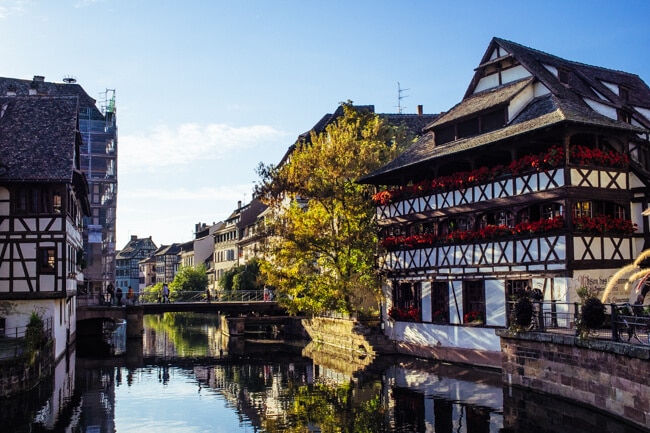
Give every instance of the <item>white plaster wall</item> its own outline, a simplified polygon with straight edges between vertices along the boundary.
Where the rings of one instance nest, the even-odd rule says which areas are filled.
[[[57,358],[63,355],[67,348],[67,329],[70,328],[71,336],[76,330],[76,318],[74,315],[74,299],[67,303],[65,299],[53,299],[48,300],[40,300],[6,301],[0,302],[0,315],[6,319],[6,327],[8,331],[17,328],[27,326],[32,312],[37,312],[44,320],[51,318],[53,331],[53,335],[55,340],[55,357]]]
[[[502,71],[502,83],[505,84],[519,80],[525,78],[532,76],[529,71],[521,65],[519,65],[514,67],[506,69]]]
[[[583,98],[584,102],[588,104],[593,110],[603,115],[612,119],[617,119],[617,115],[616,108],[601,103],[592,99],[587,98]]]
[[[558,77],[558,72],[557,68],[551,65],[545,64],[543,64],[544,68],[548,70],[550,72],[556,77]]]
[[[650,119],[650,109],[645,108],[636,106],[633,108],[647,119]]]
[[[484,282],[485,286],[486,318],[486,325],[491,326],[495,326],[506,327],[506,322],[505,290],[505,282],[502,280],[494,280],[486,279]]]
[[[463,300],[462,281],[452,280],[451,283],[449,299],[449,324],[462,324],[463,313]]]
[[[619,95],[619,86],[616,84],[611,83],[603,81],[601,81],[601,83],[611,90],[614,94]]]
[[[412,344],[423,347],[443,347],[472,349],[488,351],[500,351],[500,338],[495,335],[494,329],[490,328],[467,326],[453,326],[424,323],[406,322],[399,322],[389,321],[389,325],[385,333],[393,340]]]
[[[480,79],[475,89],[474,93],[477,93],[487,89],[493,88],[499,85],[498,74],[496,73],[487,76]]]
[[[534,92],[534,86],[527,86],[511,100],[508,106],[508,123],[517,116],[532,100],[535,97]]]
[[[431,282],[427,281],[421,282],[421,314],[423,322],[430,322],[432,317],[431,294]]]

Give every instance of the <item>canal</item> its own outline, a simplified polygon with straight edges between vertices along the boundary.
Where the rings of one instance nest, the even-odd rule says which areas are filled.
[[[612,432],[635,433],[642,431],[599,412],[550,397],[505,387],[498,372],[404,357],[361,358],[335,351],[328,354],[311,344],[278,341],[263,333],[241,340],[229,339],[220,333],[218,317],[210,314],[166,313],[145,317],[145,331],[141,341],[124,340],[122,326],[113,330],[112,337],[101,343],[78,341],[76,349],[57,365],[55,373],[39,387],[15,398],[0,401],[0,431],[4,433],[23,432],[77,432],[90,433],[163,432],[167,433],[222,432],[433,432],[439,433],[576,432]]]

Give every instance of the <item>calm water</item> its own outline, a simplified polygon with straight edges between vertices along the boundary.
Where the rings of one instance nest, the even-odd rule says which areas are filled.
[[[361,359],[338,352],[324,354],[322,348],[277,342],[260,333],[255,340],[228,340],[219,333],[217,316],[182,313],[170,313],[160,316],[146,316],[143,342],[88,347],[80,341],[75,352],[58,364],[55,374],[39,388],[20,397],[0,402],[0,432],[169,432],[420,432],[453,433],[472,432],[641,432],[601,414],[552,398],[503,387],[500,373],[408,358]]]

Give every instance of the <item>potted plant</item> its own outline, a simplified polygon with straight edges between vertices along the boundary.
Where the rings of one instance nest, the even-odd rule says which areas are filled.
[[[577,327],[579,338],[588,338],[601,328],[604,323],[606,318],[605,307],[601,300],[596,297],[587,287],[583,287],[578,290],[578,296],[582,299],[582,304],[580,310],[580,316]]]

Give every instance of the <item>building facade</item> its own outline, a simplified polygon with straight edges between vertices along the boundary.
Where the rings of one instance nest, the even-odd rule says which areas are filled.
[[[219,281],[226,271],[230,270],[231,268],[240,264],[240,251],[238,243],[241,235],[239,225],[242,213],[249,208],[250,204],[243,204],[239,200],[237,207],[225,221],[213,232],[214,240],[213,265],[214,267],[214,289],[217,293],[221,288],[219,285]]]
[[[125,294],[130,286],[135,292],[138,295],[141,282],[140,267],[140,262],[149,257],[158,249],[151,237],[145,238],[139,238],[135,235],[132,235],[128,243],[116,255],[116,271],[115,288],[121,288]]]
[[[78,129],[78,100],[76,96],[63,97],[0,95],[0,324],[7,337],[24,336],[24,329],[34,312],[42,318],[54,339],[54,357],[61,357],[76,335],[76,298],[78,286],[82,286],[84,279],[82,267],[83,253],[82,225],[84,217],[90,213],[86,178],[80,168],[80,149],[82,142]]]
[[[174,243],[167,246],[161,246],[153,255],[155,259],[155,273],[156,283],[171,283],[179,269],[181,261],[180,251],[181,252],[180,244]]]
[[[65,78],[63,83],[46,82],[44,77],[36,75],[30,80],[0,77],[0,97],[29,96],[75,96],[78,100],[78,126],[82,139],[80,150],[80,163],[89,185],[91,213],[84,217],[84,287],[91,293],[99,293],[115,280],[115,252],[117,185],[117,132],[115,94],[115,90],[107,90],[102,95],[99,103],[88,95],[84,89],[71,78]]]
[[[425,128],[425,134],[401,156],[359,181],[379,186],[375,197],[382,246],[378,266],[384,278],[384,317],[386,326],[403,351],[459,361],[471,359],[478,364],[500,363],[500,345],[494,330],[508,326],[507,303],[517,291],[529,287],[541,289],[548,304],[562,310],[578,300],[577,290],[583,286],[597,292],[606,301],[630,300],[627,277],[620,270],[635,263],[648,245],[648,219],[641,214],[648,206],[649,163],[650,89],[638,76],[565,60],[497,37],[490,42],[462,101]]]

